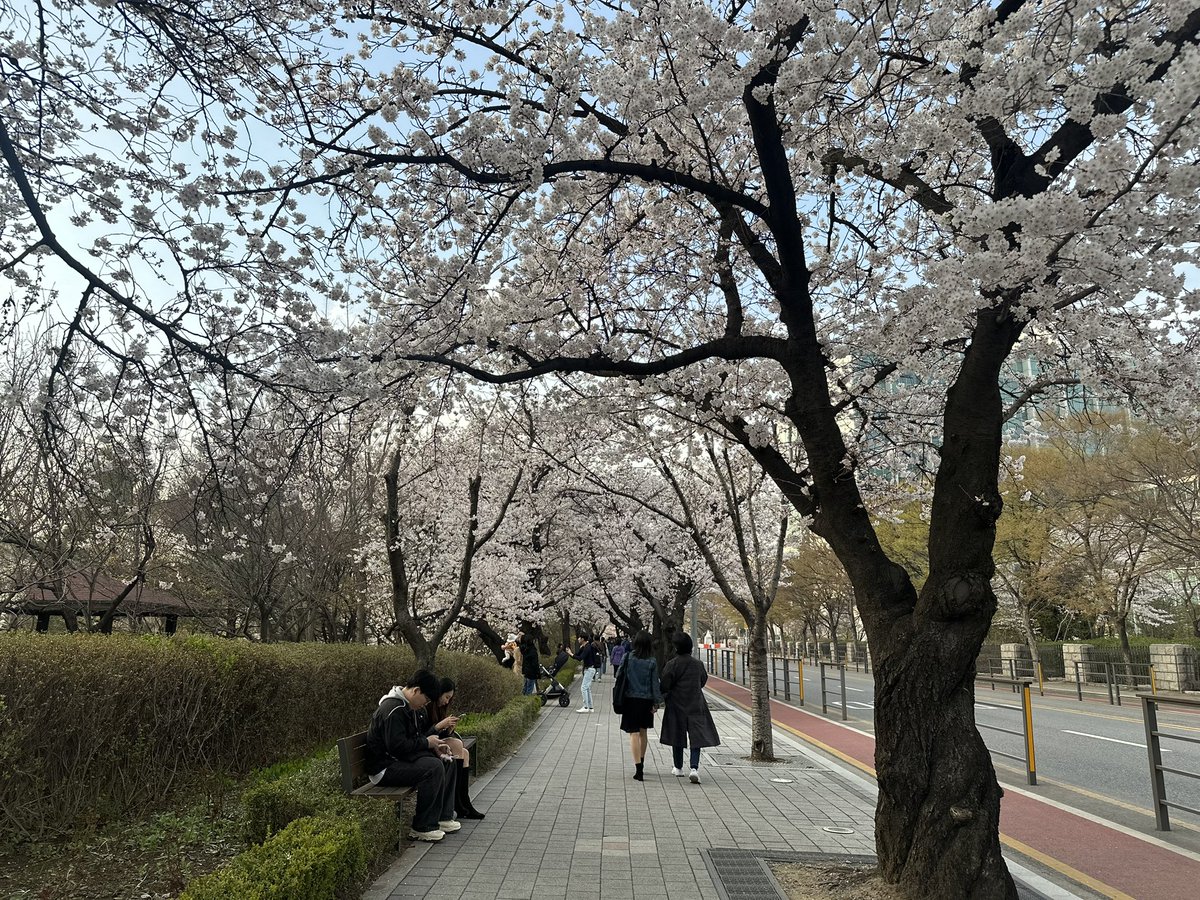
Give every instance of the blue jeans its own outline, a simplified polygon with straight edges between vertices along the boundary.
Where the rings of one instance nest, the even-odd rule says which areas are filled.
[[[593,708],[592,683],[598,670],[590,667],[585,669],[582,677],[581,688],[583,699],[583,707],[589,709]]]
[[[524,679],[523,694],[526,695],[531,695],[535,693],[537,684],[536,679],[527,677]]]
[[[672,750],[674,767],[681,770],[683,766],[683,746],[673,746]],[[699,767],[701,748],[695,747],[690,748],[690,767],[697,770]]]

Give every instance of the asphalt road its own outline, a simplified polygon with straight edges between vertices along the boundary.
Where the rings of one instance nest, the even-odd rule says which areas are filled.
[[[1148,756],[1140,700],[1126,695],[1122,706],[1109,705],[1107,692],[1094,685],[1081,703],[1071,683],[1047,684],[1046,696],[1032,695],[1037,787],[1027,788],[1020,695],[1004,685],[976,684],[976,715],[1001,781],[1146,832],[1154,832]],[[846,675],[846,724],[873,734],[874,686],[870,675],[849,670]],[[1163,766],[1200,774],[1200,743],[1163,739]],[[1159,730],[1200,741],[1200,714],[1159,707]],[[1200,810],[1200,780],[1171,774],[1165,775],[1168,800]],[[1200,850],[1200,815],[1171,809],[1172,838],[1185,846]],[[815,666],[804,666],[804,709],[821,711],[820,677]],[[826,684],[828,717],[841,720],[840,683],[836,669],[828,668]],[[794,662],[789,665],[792,703],[799,706],[799,688]],[[783,666],[776,663],[776,701],[783,699]],[[741,684],[742,673],[739,665],[736,681]],[[1019,732],[1013,736],[994,729]],[[1006,758],[1004,752],[1020,759]]]

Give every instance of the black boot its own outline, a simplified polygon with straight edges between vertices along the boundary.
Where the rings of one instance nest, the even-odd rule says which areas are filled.
[[[455,806],[458,819],[483,819],[485,815],[475,809],[471,802],[469,794],[469,779],[470,769],[464,766],[462,759],[457,759],[456,764],[456,791]]]

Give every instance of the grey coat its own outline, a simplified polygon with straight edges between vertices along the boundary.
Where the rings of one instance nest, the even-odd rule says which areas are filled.
[[[687,746],[698,748],[718,746],[721,742],[702,691],[708,675],[702,663],[690,655],[677,656],[666,663],[661,676],[661,689],[665,699],[665,707],[659,734],[660,743],[671,746]]]

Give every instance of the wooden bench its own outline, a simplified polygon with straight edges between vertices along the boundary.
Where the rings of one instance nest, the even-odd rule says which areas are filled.
[[[387,799],[398,801],[415,791],[414,786],[389,787],[373,785],[367,778],[368,774],[365,769],[367,732],[365,731],[340,739],[337,743],[341,768],[342,784],[343,790],[347,795]],[[461,739],[466,750],[472,749],[477,741],[474,737],[466,737]]]

